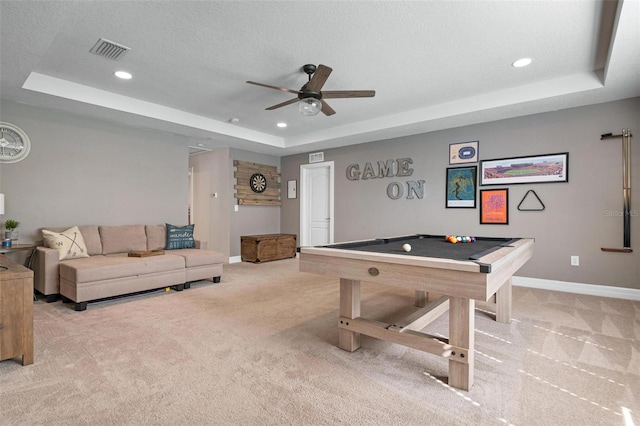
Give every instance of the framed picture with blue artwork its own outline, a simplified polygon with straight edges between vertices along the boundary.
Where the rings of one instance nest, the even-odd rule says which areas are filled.
[[[477,172],[477,166],[466,167],[447,168],[446,181],[446,208],[476,208],[476,202]]]

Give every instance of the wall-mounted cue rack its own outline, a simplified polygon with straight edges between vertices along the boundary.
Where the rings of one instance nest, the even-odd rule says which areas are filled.
[[[611,252],[628,253],[632,253],[630,238],[631,201],[631,150],[630,139],[632,136],[630,129],[622,129],[622,133],[618,135],[606,134],[601,135],[601,140],[615,139],[622,138],[622,151],[623,163],[622,167],[623,183],[623,225],[624,239],[622,248],[601,248],[602,251]]]

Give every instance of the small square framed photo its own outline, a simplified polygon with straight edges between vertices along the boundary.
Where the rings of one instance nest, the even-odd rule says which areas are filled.
[[[449,145],[449,165],[472,163],[478,163],[479,145],[479,141],[468,141],[470,142],[454,143]]]
[[[502,189],[492,189],[480,190],[480,224],[495,224],[508,225],[508,188]]]

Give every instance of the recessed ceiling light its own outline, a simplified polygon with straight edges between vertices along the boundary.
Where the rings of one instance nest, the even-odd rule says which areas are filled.
[[[285,128],[287,127],[287,123],[283,122],[278,122],[277,125],[277,127],[281,128]]]
[[[514,67],[524,67],[530,64],[531,64],[532,60],[531,58],[522,58],[518,60],[512,63],[513,68]]]
[[[132,78],[132,74],[129,73],[125,71],[117,71],[113,74],[118,78],[127,80]]]

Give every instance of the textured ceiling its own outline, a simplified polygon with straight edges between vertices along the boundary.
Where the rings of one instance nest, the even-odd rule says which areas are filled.
[[[279,156],[436,130],[583,105],[640,96],[640,1],[351,1],[69,1],[53,2],[0,0],[0,92],[1,98],[188,136],[191,144],[213,148],[230,146]],[[308,79],[301,69],[305,63],[324,64],[334,69],[322,90],[376,90],[375,98],[329,100],[336,115],[308,117],[300,115],[295,104],[267,112],[264,108],[291,99],[295,95],[247,84],[247,80],[298,90]],[[100,37],[132,48],[117,62],[88,52]],[[510,64],[520,57],[532,57],[532,65],[517,70]],[[112,73],[119,68],[133,73],[132,81],[117,80]],[[287,129],[276,128],[278,121],[287,122]]]

